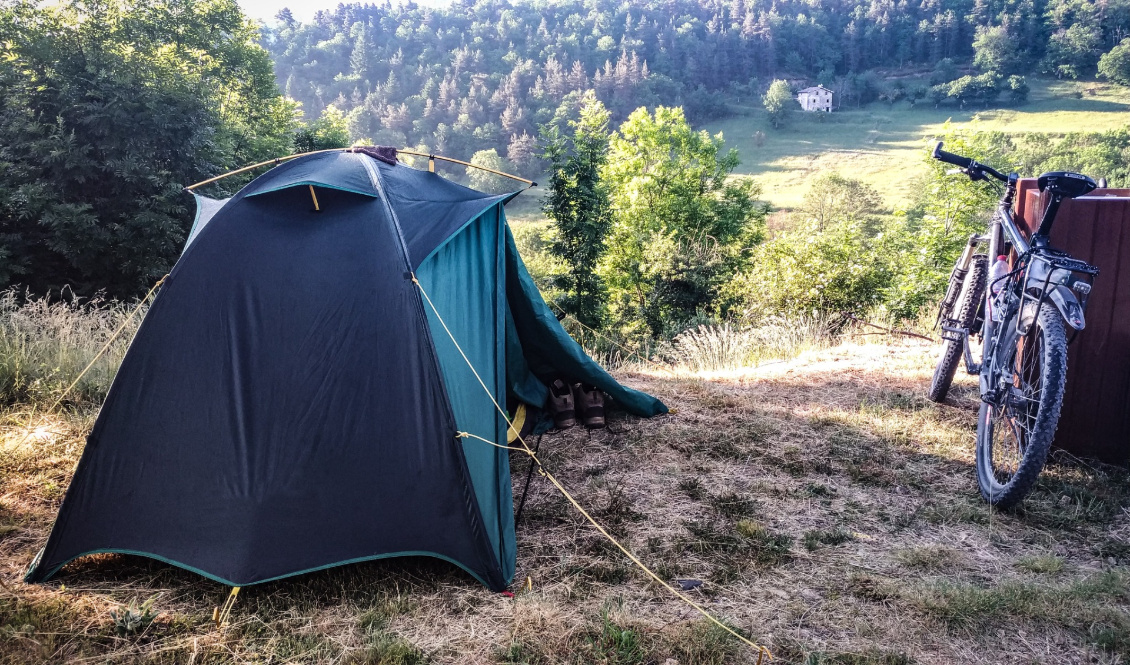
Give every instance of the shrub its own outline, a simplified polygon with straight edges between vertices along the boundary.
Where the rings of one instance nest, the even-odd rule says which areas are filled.
[[[751,268],[735,277],[725,288],[729,302],[741,308],[747,316],[758,318],[777,314],[798,315],[824,315],[846,311],[865,312],[884,301],[894,275],[892,263],[894,259],[887,249],[888,242],[883,233],[869,233],[862,222],[850,220],[827,224],[822,231],[815,222],[806,222],[766,242],[754,252]]]

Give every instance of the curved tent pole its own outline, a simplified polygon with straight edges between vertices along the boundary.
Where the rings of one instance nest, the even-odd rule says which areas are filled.
[[[237,169],[183,188],[188,191],[216,182],[227,177],[244,173],[264,166],[275,165],[300,157],[327,152],[349,151],[353,148],[334,148],[293,154],[261,162]],[[439,160],[478,169],[525,183],[530,187],[538,186],[536,182],[531,180],[457,159],[410,150],[397,150],[397,154],[403,154],[412,156],[425,157],[429,158],[429,171],[434,172],[434,160]]]
[[[334,152],[347,149],[334,148],[330,149],[305,152],[285,156],[261,162],[237,169],[209,179],[191,185],[184,188],[187,191],[191,191],[202,186],[213,183],[230,176],[241,174],[260,167],[270,165],[276,165],[300,157],[315,154],[329,152]]]
[[[482,170],[497,175],[513,179],[527,184],[531,186],[536,186],[537,182],[507,173],[489,168],[473,164],[462,160],[405,149],[406,150],[397,150],[398,154],[403,154],[422,157],[428,157],[429,161],[436,160],[440,160]],[[430,172],[435,169],[429,168]]]

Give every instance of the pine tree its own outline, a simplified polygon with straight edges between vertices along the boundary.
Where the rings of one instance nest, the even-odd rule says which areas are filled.
[[[527,132],[524,132],[520,135],[515,134],[511,136],[507,151],[507,159],[514,164],[520,167],[529,167],[536,166],[539,157],[537,140]]]
[[[353,50],[350,57],[350,70],[352,74],[363,81],[369,79],[371,75],[371,62],[375,59],[375,55],[369,35],[369,28],[363,25],[355,42]]]
[[[605,247],[605,238],[611,226],[611,209],[607,189],[601,181],[600,172],[607,160],[609,145],[609,112],[590,90],[582,98],[579,120],[569,122],[574,134],[566,139],[557,128],[543,128],[543,136],[546,143],[545,157],[551,166],[550,187],[543,208],[546,215],[555,222],[558,233],[550,251],[565,261],[569,270],[556,279],[556,285],[566,293],[558,303],[562,309],[590,327],[600,326],[605,316],[605,289],[596,269]]]

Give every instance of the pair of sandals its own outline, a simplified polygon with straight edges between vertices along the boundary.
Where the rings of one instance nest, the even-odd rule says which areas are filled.
[[[585,383],[567,384],[563,379],[557,379],[550,385],[549,408],[554,420],[555,425],[559,430],[575,426],[578,418],[586,429],[599,429],[605,427],[604,395],[594,386]]]

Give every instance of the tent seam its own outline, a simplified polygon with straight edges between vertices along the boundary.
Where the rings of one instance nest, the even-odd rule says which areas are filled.
[[[417,268],[425,262],[430,259],[441,249],[449,243],[458,235],[462,232],[471,224],[493,207],[500,204],[504,205],[521,193],[522,190],[494,197],[491,203],[482,208],[477,214],[473,216],[466,222],[456,229],[416,265]],[[509,224],[504,222],[504,227]]]

